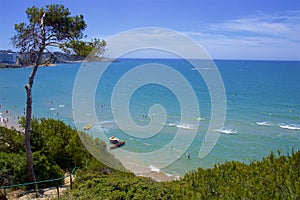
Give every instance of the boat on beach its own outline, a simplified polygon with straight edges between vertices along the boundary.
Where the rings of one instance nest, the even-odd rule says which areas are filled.
[[[123,140],[115,144],[111,144],[110,147],[110,149],[115,149],[124,145],[125,144],[125,140]]]
[[[110,143],[115,144],[119,143],[120,141],[120,139],[113,136],[109,137],[109,139]]]
[[[120,139],[113,136],[112,136],[108,138],[110,139],[109,140],[111,144],[110,147],[110,149],[114,149],[122,146],[125,144],[125,140],[120,141]]]

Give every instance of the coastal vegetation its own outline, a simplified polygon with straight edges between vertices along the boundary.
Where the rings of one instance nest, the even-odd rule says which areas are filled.
[[[187,174],[180,181],[164,182],[156,182],[145,178],[119,173],[112,175],[105,175],[90,171],[79,171],[74,189],[66,194],[63,199],[75,199],[79,198],[84,199],[299,199],[300,195],[300,151],[296,152],[292,152],[291,155],[280,155],[276,156],[273,152],[267,157],[260,161],[254,161],[250,164],[246,164],[234,161],[216,165],[213,169],[204,169],[200,168]]]
[[[36,73],[40,65],[44,64],[42,58],[44,52],[50,53],[52,59],[52,55],[50,49],[54,47],[59,48],[65,51],[69,49],[75,48],[74,52],[77,53],[77,48],[76,44],[79,44],[79,48],[83,47],[87,51],[81,52],[81,55],[88,53],[88,47],[92,45],[102,44],[100,41],[96,40],[90,43],[86,43],[81,40],[84,36],[83,32],[87,26],[82,15],[71,16],[71,12],[62,5],[55,4],[51,4],[41,8],[38,8],[34,6],[26,10],[27,18],[29,22],[28,24],[22,22],[18,24],[15,24],[15,34],[12,38],[13,45],[20,50],[21,54],[24,54],[29,63],[33,64],[32,73],[29,75],[28,82],[25,87],[26,93],[26,103],[24,132],[25,134],[25,149],[28,177],[31,182],[35,182],[36,180],[33,164],[33,158],[30,141],[32,109],[32,89]],[[106,45],[104,41],[102,48]]]
[[[105,156],[116,166],[122,167],[119,161],[106,151],[106,144],[102,141],[95,139],[84,133],[78,131],[63,123],[62,121],[42,118],[43,119],[32,119],[31,128],[31,136],[30,140],[33,154],[34,167],[38,181],[62,177],[66,171],[70,171],[76,166],[80,168],[85,168],[87,163],[91,168],[95,168],[99,171],[113,172],[115,171],[102,164],[92,157],[81,142],[79,134],[98,148],[104,156]],[[8,129],[4,127],[0,127],[0,186],[30,182],[26,174],[26,161],[24,145],[24,133],[13,129]],[[25,125],[24,117],[21,121],[21,126]]]

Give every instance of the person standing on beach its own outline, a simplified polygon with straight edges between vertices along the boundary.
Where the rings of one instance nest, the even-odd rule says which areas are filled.
[[[190,153],[187,153],[187,157],[189,161],[191,158]]]

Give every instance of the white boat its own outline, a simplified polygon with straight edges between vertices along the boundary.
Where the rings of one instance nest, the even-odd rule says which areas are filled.
[[[120,142],[119,138],[117,138],[113,136],[112,135],[109,139],[110,143],[114,144],[118,144]]]

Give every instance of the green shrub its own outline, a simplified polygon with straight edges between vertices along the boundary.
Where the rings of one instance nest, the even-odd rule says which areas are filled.
[[[16,131],[18,130],[13,129],[9,129],[0,126],[0,151],[3,152],[8,152],[17,153],[24,152],[24,137],[23,133]]]
[[[26,173],[26,163],[25,154],[12,153],[0,152],[0,185],[8,185],[17,184],[25,182],[27,178]]]
[[[50,160],[45,156],[47,155],[42,154],[39,152],[33,152],[34,166],[35,176],[36,174],[36,180],[39,181],[45,180],[56,179],[64,176],[64,173],[62,169],[54,162]],[[63,182],[63,180],[62,180],[55,182],[51,182],[43,184],[39,184],[39,188],[43,187],[56,186],[57,184],[61,185]]]
[[[255,161],[248,165],[246,164],[234,161],[215,166],[214,168],[205,170],[200,168],[187,174],[180,181],[164,182],[165,183],[156,182],[147,178],[137,177],[130,173],[123,172],[119,172],[109,175],[105,175],[98,172],[86,171],[78,172],[75,184],[73,190],[68,192],[64,199],[74,199],[78,198],[85,199],[162,199],[186,199],[190,200],[195,199],[300,199],[300,151],[286,156],[276,156],[272,153],[261,161]]]
[[[30,140],[34,161],[34,169],[37,181],[59,178],[63,176],[63,171],[70,171],[76,166],[80,168],[86,168],[87,166],[91,169],[100,173],[109,174],[114,173],[114,171],[101,163],[92,156],[91,156],[82,143],[79,135],[91,144],[94,150],[104,158],[120,168],[124,169],[120,162],[114,158],[111,154],[106,151],[106,144],[102,141],[98,139],[94,139],[84,132],[80,132],[59,120],[40,118],[42,119],[32,119],[31,128],[31,135]],[[1,185],[10,185],[16,183],[22,183],[27,182],[26,161],[24,145],[24,134],[13,129],[8,129],[0,126],[0,148],[1,152],[0,163],[0,180]],[[42,187],[53,185],[57,185],[57,183],[53,183],[49,184],[42,184]],[[24,125],[24,117],[20,122],[22,127]]]

